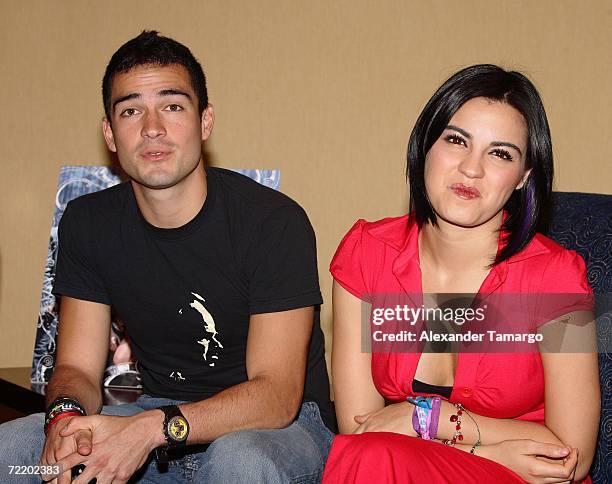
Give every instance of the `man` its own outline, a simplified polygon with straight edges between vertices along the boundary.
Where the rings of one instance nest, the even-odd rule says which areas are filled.
[[[314,235],[304,211],[287,197],[230,171],[204,167],[200,144],[211,135],[215,113],[208,101],[203,70],[186,46],[147,31],[123,45],[111,58],[103,80],[104,119],[103,134],[109,149],[115,153],[130,181],[70,202],[60,223],[58,264],[54,292],[61,295],[60,329],[56,367],[47,392],[48,411],[0,426],[0,463],[10,465],[42,465],[45,479],[57,478],[59,483],[70,482],[71,469],[85,469],[74,482],[124,482],[131,478],[147,481],[246,482],[316,482],[320,477],[331,440],[331,416],[323,337],[318,323],[313,326],[314,306],[320,304]],[[134,404],[102,408],[100,385],[107,353],[111,305],[115,308],[127,327],[135,357],[139,360],[145,394]]]

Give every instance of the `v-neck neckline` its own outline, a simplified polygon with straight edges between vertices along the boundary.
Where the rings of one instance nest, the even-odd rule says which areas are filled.
[[[450,401],[456,401],[459,394],[464,398],[471,398],[478,366],[484,354],[476,353],[458,352],[455,370],[451,387]],[[418,282],[418,292],[422,302],[423,292],[422,275],[419,250],[419,230],[416,223],[409,228],[410,232],[407,237],[406,243],[395,262],[407,254],[411,259],[409,264],[402,266],[407,270],[412,264],[417,273],[412,275]],[[507,273],[506,260],[492,267],[483,280],[478,291],[475,295],[474,300],[478,297],[485,298],[501,285]],[[419,352],[410,368],[410,381],[413,381],[421,359],[422,352]],[[503,245],[503,234],[500,230],[498,238],[498,254]],[[404,287],[398,273],[394,270],[396,276],[402,287]],[[412,393],[412,383],[409,389]]]

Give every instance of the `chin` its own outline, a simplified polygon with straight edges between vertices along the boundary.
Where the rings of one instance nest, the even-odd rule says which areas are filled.
[[[155,190],[163,189],[171,187],[177,184],[179,182],[174,177],[166,176],[149,176],[145,177],[131,177],[131,179],[140,185],[147,188]]]
[[[472,228],[479,227],[486,224],[496,217],[497,214],[473,214],[460,213],[436,212],[436,215],[442,220],[451,225],[464,228]],[[501,224],[501,217],[500,222]]]

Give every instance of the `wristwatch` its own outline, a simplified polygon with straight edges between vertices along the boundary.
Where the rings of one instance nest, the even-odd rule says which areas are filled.
[[[168,463],[167,450],[185,447],[189,432],[189,424],[187,420],[180,410],[178,406],[174,405],[158,407],[165,414],[163,430],[166,441],[166,446],[160,447],[156,449],[156,456],[158,463]]]

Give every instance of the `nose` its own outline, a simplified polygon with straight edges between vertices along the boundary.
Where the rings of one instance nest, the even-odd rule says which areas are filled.
[[[141,135],[146,138],[155,138],[166,135],[166,131],[162,120],[158,113],[154,111],[149,111],[144,114]]]
[[[472,152],[462,159],[458,166],[458,170],[468,178],[480,178],[484,176],[484,171],[482,159],[477,154]]]

